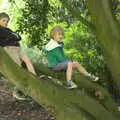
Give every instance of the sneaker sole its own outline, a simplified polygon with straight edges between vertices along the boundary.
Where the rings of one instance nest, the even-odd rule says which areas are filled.
[[[17,99],[18,100],[26,100],[26,98],[22,98],[18,97],[15,93],[13,93],[13,97]]]
[[[66,87],[69,89],[74,89],[78,87],[77,85],[70,87]]]
[[[91,80],[95,82],[99,81],[99,78],[97,78],[93,80]]]

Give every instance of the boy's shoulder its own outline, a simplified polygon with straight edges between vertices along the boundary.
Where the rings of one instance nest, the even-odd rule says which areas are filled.
[[[1,27],[0,25],[0,30],[3,31],[14,32],[9,28]]]
[[[50,51],[58,47],[61,47],[61,45],[56,42],[56,41],[52,39],[46,44],[45,49],[46,51]]]
[[[61,47],[57,47],[53,49],[48,51],[49,50],[45,50],[46,53],[49,54],[54,54],[58,53],[58,52],[60,48]]]

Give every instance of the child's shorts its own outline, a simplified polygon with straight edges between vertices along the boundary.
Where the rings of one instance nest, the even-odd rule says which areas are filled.
[[[52,67],[52,69],[57,71],[61,70],[66,71],[67,69],[68,63],[72,61],[66,61],[64,62],[58,63],[56,66]]]
[[[21,49],[20,47],[12,46],[8,46],[4,47],[4,49],[7,53],[13,60],[14,62],[20,66],[21,66],[22,60],[21,62],[22,58],[26,55],[25,54]]]

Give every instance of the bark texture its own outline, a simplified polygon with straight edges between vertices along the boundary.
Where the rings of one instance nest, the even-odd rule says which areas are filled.
[[[39,81],[35,79],[35,77],[22,68],[15,64],[2,48],[0,46],[0,57],[1,55],[0,64],[0,71],[6,78],[17,86],[22,91],[30,96],[40,104],[47,108],[50,105],[55,112],[54,116],[55,116],[57,120],[78,120],[86,118],[81,116],[81,109],[85,111],[95,118],[97,120],[105,120],[103,119],[110,120],[118,120],[117,116],[117,112],[115,109],[111,111],[112,110],[107,109],[96,100],[86,94],[81,93],[80,89],[70,90],[68,90],[59,85],[55,84],[53,81],[46,78],[42,79]]]
[[[107,64],[110,70],[115,82],[116,82],[120,89],[120,69],[119,65],[120,57],[120,26],[117,21],[115,17],[112,13],[111,6],[111,0],[88,0],[88,7],[92,17],[93,25],[94,23],[96,33],[100,44],[103,50],[104,55],[107,62]]]

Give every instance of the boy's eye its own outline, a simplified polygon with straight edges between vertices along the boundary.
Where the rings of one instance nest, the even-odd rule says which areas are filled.
[[[5,20],[2,22],[7,22],[7,23],[9,22]]]
[[[58,34],[62,36],[62,34],[60,33]]]

